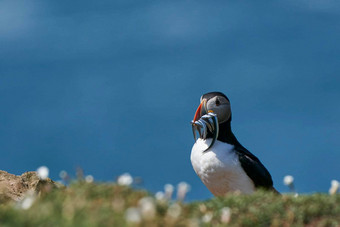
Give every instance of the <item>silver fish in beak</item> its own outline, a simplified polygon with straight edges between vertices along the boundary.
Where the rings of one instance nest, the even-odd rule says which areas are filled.
[[[203,151],[204,152],[208,150],[213,146],[217,139],[219,132],[219,128],[217,115],[215,113],[211,112],[210,112],[206,114],[206,109],[205,104],[206,106],[206,100],[203,100],[199,106],[195,114],[194,119],[191,123],[192,124],[192,128],[195,141],[197,140],[197,132],[200,138],[205,140],[206,139],[209,132],[212,134],[212,141],[208,148]]]

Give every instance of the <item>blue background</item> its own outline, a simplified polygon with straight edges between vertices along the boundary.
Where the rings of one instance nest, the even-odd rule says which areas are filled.
[[[58,180],[59,171],[64,170],[74,174],[77,166],[83,167],[85,174],[92,174],[96,180],[111,181],[124,172],[143,178],[143,187],[154,192],[163,189],[163,184],[187,181],[192,187],[188,199],[204,199],[213,197],[195,174],[190,163],[190,155],[193,139],[190,124],[202,94],[211,91],[222,91],[231,99],[233,115],[232,128],[241,143],[260,158],[271,173],[276,187],[281,192],[289,191],[281,181],[286,174],[294,175],[297,192],[327,192],[331,179],[340,179],[340,138],[340,82],[339,71],[340,49],[340,2],[333,0],[318,0],[256,1],[196,1],[184,0],[154,1],[150,0],[140,1],[49,1],[45,0],[29,1],[0,0],[0,169],[17,174],[45,165],[50,168],[52,179]]]

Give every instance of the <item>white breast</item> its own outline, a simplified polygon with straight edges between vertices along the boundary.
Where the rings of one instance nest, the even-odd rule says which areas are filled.
[[[237,155],[234,150],[234,146],[224,142],[216,141],[212,148],[204,152],[203,152],[209,145],[212,139],[202,140],[204,139],[198,139],[192,148],[191,159],[192,164],[195,171],[202,181],[215,196],[222,196],[229,192],[238,191],[247,194],[254,192],[255,188],[251,179],[247,176],[240,163]]]

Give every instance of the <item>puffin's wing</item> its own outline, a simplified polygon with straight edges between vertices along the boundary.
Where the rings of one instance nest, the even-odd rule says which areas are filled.
[[[273,183],[272,178],[269,172],[268,171],[256,156],[249,152],[246,148],[242,147],[235,147],[237,153],[242,167],[246,173],[254,183],[255,187],[269,188],[273,188]]]

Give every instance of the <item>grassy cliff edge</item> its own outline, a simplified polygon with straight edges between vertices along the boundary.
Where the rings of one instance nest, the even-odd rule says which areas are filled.
[[[1,203],[0,208],[0,226],[136,226],[140,225],[145,226],[222,226],[226,225],[231,226],[340,226],[340,195],[319,194],[301,195],[297,197],[293,195],[276,195],[271,193],[260,191],[252,195],[229,195],[224,198],[214,198],[209,200],[184,203],[156,198],[149,192],[115,184],[76,182],[65,188],[53,189],[48,187],[37,195],[33,194],[27,196],[22,201]]]

